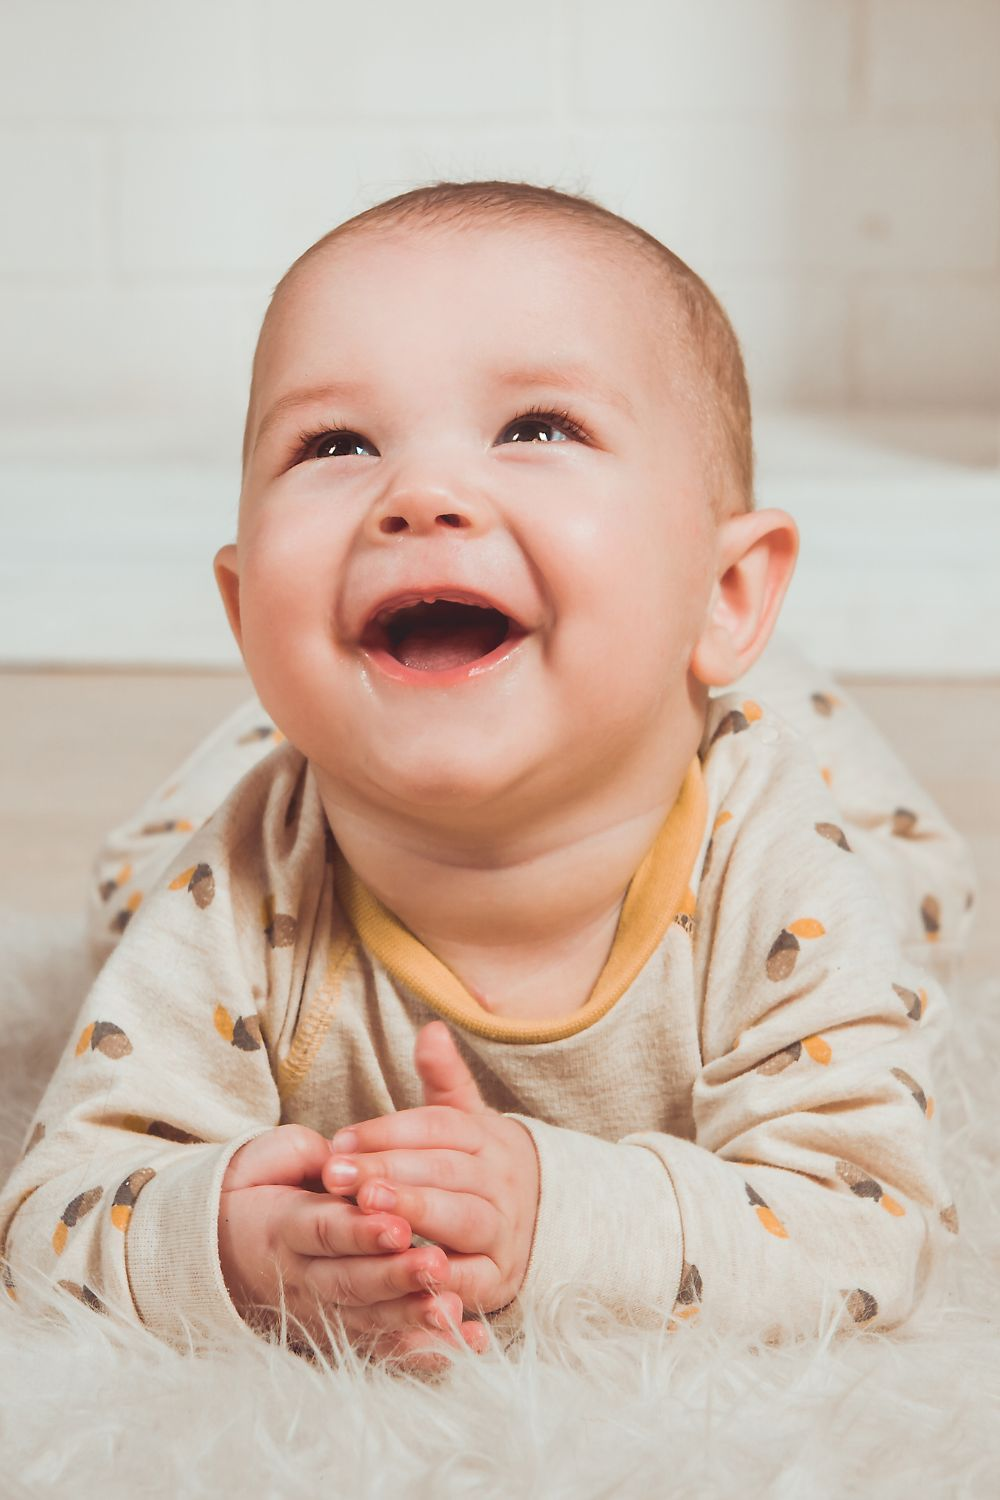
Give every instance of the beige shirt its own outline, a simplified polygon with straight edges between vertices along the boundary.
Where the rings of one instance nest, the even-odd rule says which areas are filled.
[[[363,886],[335,847],[307,761],[287,743],[254,766],[145,896],[92,988],[30,1128],[23,1156],[0,1196],[0,1242],[7,1293],[29,1308],[40,1276],[100,1310],[109,1308],[178,1345],[227,1328],[253,1338],[228,1297],[217,1254],[219,1195],[225,1168],[240,1145],[280,1123],[296,1120],[328,1136],[350,1123],[424,1103],[412,1056],[417,1030],[437,1016],[447,1021],[488,1105],[519,1120],[532,1135],[540,1163],[540,1199],[529,1264],[516,1300],[496,1320],[515,1329],[526,1303],[566,1285],[582,1287],[624,1318],[710,1321],[746,1333],[814,1335],[839,1306],[847,1322],[894,1326],[913,1313],[957,1234],[957,1211],[942,1176],[930,1046],[947,1015],[940,986],[902,953],[877,879],[846,838],[830,790],[804,740],[770,708],[731,693],[710,702],[704,738],[675,805],[629,887],[611,953],[586,1005],[569,1015],[540,1021],[496,1017]]]

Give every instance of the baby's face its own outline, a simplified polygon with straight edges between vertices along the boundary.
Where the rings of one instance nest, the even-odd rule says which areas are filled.
[[[711,592],[714,531],[697,430],[672,386],[649,273],[625,251],[617,263],[595,255],[576,236],[544,226],[364,232],[318,254],[286,287],[261,347],[238,529],[239,631],[246,664],[263,702],[286,735],[309,757],[329,794],[411,815],[488,820],[511,806],[538,812],[601,789],[630,757],[657,754],[693,727],[699,714],[687,669]],[[409,602],[450,597],[467,602],[399,613]]]

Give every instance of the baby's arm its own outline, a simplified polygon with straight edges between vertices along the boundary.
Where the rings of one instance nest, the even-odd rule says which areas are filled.
[[[0,1195],[0,1254],[7,1293],[23,1307],[37,1311],[69,1293],[96,1311],[141,1324],[179,1348],[217,1332],[246,1335],[252,1322],[270,1330],[282,1294],[293,1337],[304,1331],[324,1343],[319,1303],[337,1335],[336,1303],[348,1336],[419,1361],[443,1338],[425,1327],[435,1309],[460,1318],[460,1298],[446,1290],[450,1269],[439,1247],[410,1247],[411,1227],[397,1215],[366,1213],[323,1192],[318,1179],[331,1150],[327,1139],[303,1126],[284,1123],[272,1062],[277,1038],[289,1031],[324,881],[325,829],[316,806],[303,810],[303,762],[290,749],[251,775],[156,879],[86,1000],[33,1122],[21,1160]],[[466,1342],[480,1347],[482,1329],[470,1322],[460,1330]],[[387,1253],[378,1236],[394,1230],[397,1253]],[[314,820],[305,837],[296,834],[307,815]]]
[[[258,915],[248,908],[259,871],[252,860],[245,880],[226,867],[240,837],[239,816],[261,816],[260,797],[249,806],[228,804],[222,815],[195,836],[154,886],[88,994],[29,1130],[24,1153],[0,1195],[0,1229],[8,1292],[25,1308],[50,1299],[44,1283],[56,1283],[98,1311],[109,1309],[183,1347],[187,1318],[195,1331],[246,1329],[227,1292],[220,1270],[216,1233],[220,1188],[230,1160],[243,1145],[280,1124],[281,1104],[266,1047],[289,996],[280,971],[291,950],[269,951]],[[249,941],[236,941],[242,925]]]
[[[657,1131],[636,1132],[615,1144],[516,1114],[534,1137],[541,1165],[539,1214],[523,1297],[565,1281],[583,1283],[614,1309],[695,1315],[734,1331],[814,1336],[841,1304],[858,1324],[898,1325],[914,1311],[957,1228],[957,1214],[939,1168],[939,1122],[934,1111],[927,1032],[941,1024],[945,998],[936,984],[901,958],[880,892],[867,868],[836,836],[836,811],[824,783],[788,729],[778,726],[775,744],[760,742],[732,782],[697,901],[695,971],[700,976],[702,1069],[693,1087],[694,1141]],[[772,715],[737,736],[743,747]],[[715,753],[737,753],[732,735]]]
[[[225,927],[228,903],[218,870],[196,858],[188,874],[176,869],[148,896],[141,919],[112,955],[87,997],[34,1118],[23,1155],[0,1195],[0,1223],[8,1293],[26,1309],[48,1301],[45,1282],[54,1282],[99,1312],[110,1310],[183,1346],[185,1315],[197,1331],[245,1328],[228,1295],[219,1270],[214,1216],[227,1163],[243,1144],[279,1124],[280,1104],[262,1040],[260,1021]]]

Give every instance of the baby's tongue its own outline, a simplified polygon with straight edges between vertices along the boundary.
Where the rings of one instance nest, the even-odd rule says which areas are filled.
[[[442,670],[476,660],[488,653],[498,644],[496,618],[484,612],[481,620],[472,619],[460,622],[428,619],[415,624],[406,631],[393,653],[397,659],[411,669],[427,671]]]

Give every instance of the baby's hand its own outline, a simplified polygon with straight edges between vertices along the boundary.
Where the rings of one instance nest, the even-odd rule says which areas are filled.
[[[401,1111],[360,1123],[334,1136],[334,1151],[351,1153],[352,1176],[337,1176],[343,1155],[332,1156],[324,1165],[322,1179],[329,1192],[351,1194],[366,1214],[382,1209],[400,1212],[418,1234],[435,1242],[446,1253],[451,1272],[449,1288],[457,1292],[466,1308],[488,1312],[504,1307],[517,1295],[527,1268],[539,1198],[539,1168],[533,1140],[524,1126],[487,1107],[444,1022],[434,1021],[420,1031],[414,1055],[428,1103],[424,1107]],[[383,1202],[376,1196],[380,1189],[388,1189],[395,1201]]]
[[[316,1189],[331,1153],[328,1140],[303,1125],[290,1124],[273,1128],[241,1147],[231,1159],[223,1181],[219,1212],[218,1245],[223,1274],[231,1299],[243,1318],[263,1312],[266,1326],[273,1326],[281,1291],[289,1314],[323,1347],[326,1340],[317,1305],[325,1309],[336,1330],[335,1303],[352,1343],[365,1343],[375,1354],[400,1355],[413,1366],[434,1369],[442,1358],[432,1352],[442,1339],[453,1344],[454,1336],[445,1330],[462,1317],[462,1302],[451,1285],[447,1260],[440,1246],[411,1247],[411,1225],[397,1215],[373,1214]],[[478,1322],[468,1321],[457,1331],[479,1353],[488,1345],[488,1335]]]

